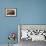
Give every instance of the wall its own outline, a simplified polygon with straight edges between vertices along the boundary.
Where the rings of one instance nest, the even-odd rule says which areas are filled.
[[[22,6],[21,4],[22,11],[21,20],[21,24],[46,24],[46,0],[25,0],[23,1],[22,2]]]
[[[0,0],[0,44],[7,44],[8,42],[7,35],[8,37],[9,32],[16,32],[16,35],[18,31],[17,28],[17,24],[46,24],[46,0]],[[15,8],[17,8],[17,16],[15,17],[6,17],[4,14],[4,10],[3,12],[4,8],[12,8],[10,7]],[[16,42],[17,44],[17,39]]]
[[[0,44],[7,44],[8,42],[8,34],[11,32],[16,32],[16,34],[18,34],[17,31],[18,32],[17,28],[17,24],[21,23],[20,22],[20,17],[21,13],[20,15],[21,10],[20,6],[21,8],[21,6],[19,1],[13,0],[0,0]],[[6,17],[4,13],[4,8],[17,8],[17,16],[15,17]],[[17,43],[17,41],[18,43],[17,38],[15,42]],[[19,5],[18,6],[18,4],[19,4]]]

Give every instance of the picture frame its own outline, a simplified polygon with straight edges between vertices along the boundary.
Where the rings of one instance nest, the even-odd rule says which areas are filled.
[[[16,16],[16,8],[5,8],[5,12],[6,16]]]
[[[18,24],[18,42],[22,42],[20,41],[25,40],[38,41],[46,41],[46,24]],[[29,30],[28,31],[26,34],[27,35],[23,35],[24,33],[24,31],[22,35],[22,33],[23,29],[25,31]],[[23,37],[23,36],[27,36],[27,38]],[[28,36],[27,34],[28,32]],[[38,37],[38,35],[39,35],[39,36]],[[33,36],[33,37],[32,38],[32,36]]]

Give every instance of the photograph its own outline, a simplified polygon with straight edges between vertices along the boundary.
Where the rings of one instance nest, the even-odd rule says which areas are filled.
[[[7,8],[5,9],[6,11],[6,16],[16,16],[16,8]]]

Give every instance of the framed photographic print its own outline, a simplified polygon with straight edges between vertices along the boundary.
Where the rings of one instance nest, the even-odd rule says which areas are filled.
[[[46,41],[46,24],[19,24],[18,27],[18,42],[21,42],[21,40],[25,40],[38,41]]]
[[[7,8],[5,9],[6,11],[6,16],[16,16],[16,8]]]

